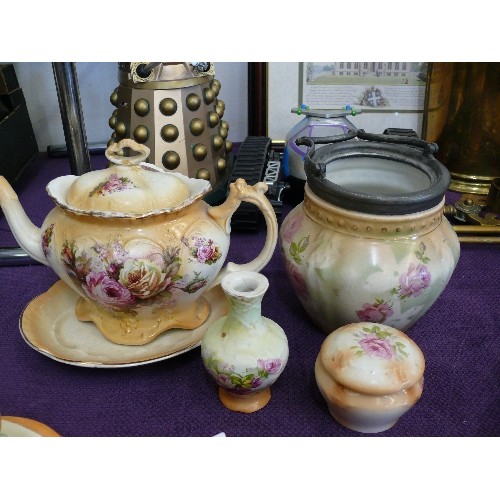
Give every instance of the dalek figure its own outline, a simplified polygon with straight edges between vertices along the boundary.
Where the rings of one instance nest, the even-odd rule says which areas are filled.
[[[228,154],[232,148],[232,144],[228,137],[229,125],[223,118],[225,107],[224,102],[218,98],[222,84],[215,78],[214,64],[209,62],[189,62],[139,63],[118,63],[118,77],[119,85],[111,95],[110,100],[116,108],[108,122],[113,131],[108,146],[125,138],[130,138],[141,144],[145,144],[150,150],[150,156],[146,161],[165,168],[169,171],[178,172],[191,177],[209,180],[214,189],[227,175],[229,161]],[[127,150],[120,153],[126,155]]]

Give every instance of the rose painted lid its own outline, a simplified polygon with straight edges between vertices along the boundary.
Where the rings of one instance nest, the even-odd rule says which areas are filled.
[[[65,209],[78,214],[105,217],[142,218],[163,213],[178,211],[205,195],[211,188],[210,182],[202,179],[193,179],[178,173],[167,172],[161,167],[142,162],[149,154],[149,150],[146,146],[138,144],[131,140],[125,139],[109,147],[106,151],[106,157],[115,164],[103,170],[92,171],[79,176],[70,175],[57,178],[48,184],[47,191],[57,204]],[[140,151],[140,154],[132,157],[120,156],[113,154],[125,147]]]
[[[327,373],[338,383],[355,392],[372,395],[385,395],[392,394],[411,387],[422,378],[425,366],[424,356],[418,345],[405,334],[394,328],[381,324],[365,322],[346,325],[332,332],[324,341],[320,350],[319,357]]]

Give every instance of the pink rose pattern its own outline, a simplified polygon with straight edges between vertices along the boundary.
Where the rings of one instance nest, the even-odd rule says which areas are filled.
[[[131,312],[137,307],[151,304],[155,301],[165,306],[171,301],[174,290],[180,290],[187,293],[194,293],[207,285],[208,279],[195,272],[195,277],[189,280],[179,274],[181,264],[180,249],[176,247],[163,248],[149,240],[137,239],[129,242],[124,246],[120,240],[111,241],[107,244],[97,243],[88,248],[80,249],[74,240],[64,242],[60,255],[68,275],[83,291],[89,298],[114,311],[127,310]]]
[[[382,323],[389,317],[393,315],[393,311],[391,305],[385,302],[381,299],[376,299],[375,303],[371,304],[365,303],[360,310],[356,311],[358,318],[362,321],[377,323]]]
[[[286,260],[285,265],[286,263],[286,269],[289,277],[296,292],[300,295],[305,297],[309,294],[306,282],[299,268],[290,261]]]
[[[291,243],[295,235],[300,228],[303,220],[303,215],[299,213],[288,221],[282,231],[282,240],[288,243]]]
[[[423,291],[430,285],[431,279],[431,275],[426,266],[420,263],[416,266],[413,262],[409,267],[407,272],[402,274],[399,279],[399,298],[404,299],[412,296],[416,297],[422,294]]]
[[[256,368],[245,374],[240,374],[235,372],[235,367],[219,359],[213,353],[205,359],[205,367],[212,378],[221,386],[230,392],[241,394],[246,394],[251,392],[256,389],[260,388],[265,381],[270,378],[276,378],[284,368],[282,362],[279,358],[267,359],[258,359]]]
[[[354,336],[358,342],[350,348],[355,351],[356,356],[360,357],[366,355],[372,357],[376,357],[387,360],[398,359],[402,359],[402,357],[408,357],[406,350],[406,345],[388,331],[383,330],[380,326],[375,325],[370,328],[364,327],[362,329],[364,333],[356,332]]]
[[[101,183],[97,186],[89,193],[89,197],[92,197],[94,195],[105,196],[109,194],[135,188],[137,187],[131,180],[126,177],[118,177],[118,174],[112,173],[107,180]]]
[[[211,265],[218,261],[221,256],[221,252],[219,246],[214,243],[213,240],[195,236],[191,236],[190,238],[183,238],[182,241],[188,248],[192,259],[200,263]]]
[[[418,297],[431,285],[431,274],[425,264],[430,263],[430,258],[425,255],[426,249],[425,243],[421,242],[417,251],[415,251],[415,255],[420,262],[417,264],[411,262],[406,272],[399,275],[399,286],[393,288],[390,293],[401,300],[405,300],[411,297]],[[360,321],[365,321],[377,323],[384,323],[385,320],[393,315],[392,303],[389,303],[378,297],[373,304],[366,303],[362,305],[360,309],[355,312]]]

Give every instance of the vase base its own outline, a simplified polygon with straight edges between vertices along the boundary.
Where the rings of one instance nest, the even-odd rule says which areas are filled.
[[[264,407],[270,401],[271,393],[269,386],[261,391],[249,393],[250,394],[238,394],[232,393],[222,388],[219,388],[219,398],[223,405],[230,410],[245,413],[252,413],[257,411]]]
[[[152,341],[165,331],[173,329],[196,329],[204,323],[210,312],[210,306],[205,297],[201,297],[193,303],[176,310],[163,309],[151,317],[138,319],[126,313],[120,313],[113,315],[85,299],[79,297],[75,309],[75,315],[79,321],[92,321],[105,338],[114,343],[125,345],[143,345]]]

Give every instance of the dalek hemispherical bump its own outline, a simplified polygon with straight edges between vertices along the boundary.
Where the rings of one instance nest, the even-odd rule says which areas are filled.
[[[175,100],[171,98],[165,98],[160,102],[159,107],[159,109],[162,114],[166,116],[171,116],[175,114],[177,110],[177,104]]]
[[[214,135],[212,139],[212,144],[215,151],[217,151],[221,149],[224,144],[224,141],[222,137],[217,135]]]
[[[203,133],[204,129],[204,124],[202,120],[198,118],[196,118],[190,121],[189,128],[191,132],[194,136],[198,136]]]
[[[219,122],[220,119],[217,113],[212,111],[208,113],[208,122],[210,127],[213,128],[217,126]]]
[[[133,134],[134,138],[137,142],[142,144],[146,142],[149,138],[149,131],[147,127],[143,125],[138,125],[135,129]]]
[[[221,126],[219,129],[219,133],[223,140],[224,139],[225,141],[226,137],[227,139],[228,133],[227,129],[226,129]]]
[[[209,181],[210,179],[210,172],[205,168],[201,168],[197,171],[196,176],[196,178],[199,179],[203,179]]]
[[[186,104],[187,108],[191,111],[195,111],[198,110],[201,104],[201,100],[200,96],[194,93],[190,93],[186,98]]]
[[[216,105],[221,107],[224,111],[225,109],[225,102],[223,100],[219,100],[219,98],[216,103]]]
[[[224,109],[221,107],[217,105],[215,108],[216,114],[220,117],[218,118],[222,118],[224,114]]]
[[[226,140],[225,143],[226,152],[231,152],[233,147],[233,143],[229,140]]]
[[[116,129],[115,128],[117,121],[116,115],[113,114],[109,119],[108,123],[110,128],[112,129]]]
[[[203,144],[199,143],[193,147],[193,157],[198,161],[202,161],[207,155],[207,149]]]
[[[164,167],[170,170],[173,170],[177,168],[180,164],[180,158],[178,154],[174,151],[168,151],[162,155],[162,163]]]
[[[177,127],[175,125],[171,124],[166,124],[168,125],[163,126],[160,133],[161,137],[165,142],[169,142],[170,143],[176,141],[179,136],[179,131]]]
[[[113,106],[117,107],[118,105],[118,89],[115,89],[111,95],[110,97],[110,101]]]
[[[227,122],[223,120],[221,120],[220,123],[221,128],[223,128],[227,130],[228,132],[229,130],[229,126],[228,122]]]
[[[216,96],[214,91],[210,88],[205,88],[203,92],[204,96],[204,100],[206,104],[210,104],[214,102]]]
[[[123,138],[126,136],[127,132],[127,127],[125,123],[121,121],[115,124],[115,131],[117,136],[121,138]]]
[[[221,173],[225,171],[227,164],[226,165],[226,160],[223,158],[218,158],[216,164],[217,170]]]
[[[134,110],[137,115],[141,117],[145,116],[149,113],[150,109],[149,101],[148,100],[144,98],[139,98],[134,104]]]

